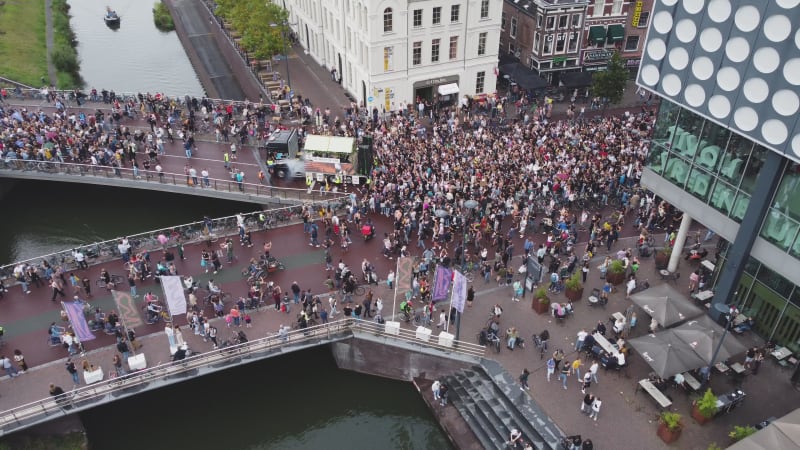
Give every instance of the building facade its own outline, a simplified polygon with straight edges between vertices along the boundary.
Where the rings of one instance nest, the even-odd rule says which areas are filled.
[[[681,242],[694,219],[721,236],[720,255],[713,267],[713,315],[719,315],[731,304],[755,320],[755,331],[795,352],[800,351],[800,196],[796,195],[800,181],[800,123],[796,120],[800,107],[800,23],[795,1],[718,1],[706,8],[701,1],[660,1],[653,9],[637,81],[639,86],[663,97],[652,138],[652,147],[641,183],[685,212],[677,243]]]
[[[630,0],[589,0],[584,28],[585,32],[585,44],[581,52],[580,61],[584,71],[596,71],[605,70],[608,62],[616,50],[622,53],[625,40],[625,34]]]
[[[627,6],[627,18],[625,22],[625,37],[621,49],[621,55],[625,62],[626,67],[630,70],[635,73],[638,69],[646,36],[647,28],[650,22],[650,17],[654,4],[654,0],[634,0]]]
[[[435,101],[455,101],[461,96],[495,92],[502,0],[273,0],[288,10],[290,25],[309,55],[340,77],[342,86],[363,105],[383,111],[395,110],[420,98]]]
[[[552,84],[558,85],[559,73],[580,71],[579,61],[583,38],[583,28],[588,0],[505,0],[501,22],[500,51],[516,58]]]

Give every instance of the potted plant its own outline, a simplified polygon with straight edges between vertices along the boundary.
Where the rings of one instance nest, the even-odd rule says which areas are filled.
[[[755,427],[749,426],[734,426],[731,432],[729,432],[729,436],[734,444],[735,443],[753,434],[757,431]]]
[[[659,417],[659,425],[657,434],[664,442],[668,444],[673,442],[679,438],[683,427],[682,418],[681,414],[665,411]]]
[[[547,294],[547,289],[544,287],[539,287],[534,293],[532,301],[532,308],[539,314],[544,314],[548,312],[550,307],[550,300]]]
[[[626,269],[622,260],[616,259],[611,262],[608,268],[606,276],[607,281],[614,285],[619,285],[623,283],[625,279],[625,275]]]
[[[565,296],[569,299],[573,301],[578,301],[583,296],[584,290],[581,273],[580,271],[577,271],[565,281]]]
[[[672,252],[672,248],[668,244],[656,253],[654,258],[655,260],[655,266],[656,270],[666,270],[668,265],[669,260]]]
[[[711,389],[707,389],[701,398],[693,402],[693,406],[691,414],[694,419],[701,425],[703,425],[711,420],[717,412],[717,397],[712,393]]]

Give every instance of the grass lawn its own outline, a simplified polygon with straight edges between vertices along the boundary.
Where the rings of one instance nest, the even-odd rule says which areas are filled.
[[[45,0],[7,0],[0,8],[0,76],[4,77],[36,87],[41,85],[41,77],[47,78],[47,53],[45,33]]]

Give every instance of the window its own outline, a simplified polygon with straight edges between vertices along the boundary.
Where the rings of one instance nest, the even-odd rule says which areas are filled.
[[[549,34],[545,36],[545,38],[543,52],[541,53],[545,54],[549,54],[552,53],[553,35],[554,34]]]
[[[561,15],[559,18],[559,23],[558,27],[561,29],[566,28],[568,23],[569,17],[568,15]]]
[[[482,32],[479,34],[478,51],[478,55],[480,56],[485,55],[486,51],[487,32]]]
[[[392,32],[393,28],[393,12],[392,8],[385,8],[383,15],[383,25],[384,33]]]
[[[440,48],[440,39],[437,38],[432,40],[431,53],[431,62],[438,62],[439,60]]]
[[[604,12],[605,0],[595,0],[594,6],[593,9],[593,16],[597,17],[602,16]]]
[[[555,17],[553,16],[549,16],[551,17],[547,17],[546,23],[547,23],[546,29],[549,30],[551,30],[555,28]]]
[[[537,16],[537,28],[542,28],[543,20],[543,15],[539,14]]]
[[[516,17],[512,17],[511,20],[511,27],[509,32],[509,36],[513,39],[516,39],[517,29],[517,21]]]
[[[417,9],[413,11],[413,26],[416,27],[421,27],[422,25],[422,21],[423,13],[422,9]]]
[[[451,17],[450,19],[451,23],[455,23],[459,21],[460,7],[459,3],[451,6]]]
[[[451,36],[450,38],[449,55],[449,59],[453,60],[457,58],[458,38],[458,36]]]
[[[478,73],[477,71],[476,82],[476,94],[479,94],[484,92],[485,84],[485,71],[479,71]]]
[[[556,46],[556,53],[563,53],[565,48],[567,36],[567,33],[560,33],[557,35]]]
[[[483,0],[481,1],[480,12],[480,19],[484,19],[489,17],[489,0]]]
[[[393,70],[393,47],[384,47],[384,72],[388,72]]]
[[[412,58],[412,63],[414,66],[422,64],[421,63],[421,51],[422,41],[418,41],[413,43]]]
[[[568,46],[568,52],[573,52],[577,51],[577,49],[579,38],[579,34],[576,32],[574,32],[570,34]]]
[[[506,29],[507,21],[507,16],[505,12],[503,12],[501,16],[501,30],[505,30]]]
[[[540,33],[535,31],[534,36],[533,47],[532,52],[538,54],[538,53],[540,49]]]
[[[643,28],[647,27],[649,19],[649,16],[650,12],[648,11],[643,11],[640,13],[638,25],[639,28]]]
[[[432,21],[433,25],[437,25],[441,24],[441,16],[442,8],[440,7],[435,7],[433,8]]]
[[[636,51],[638,48],[640,36],[630,35],[629,35],[626,40],[624,51]]]
[[[572,15],[572,27],[575,28],[579,28],[581,25],[581,15],[579,14],[576,14]]]
[[[624,0],[614,0],[613,2],[612,11],[612,15],[619,15],[622,13],[622,9]]]

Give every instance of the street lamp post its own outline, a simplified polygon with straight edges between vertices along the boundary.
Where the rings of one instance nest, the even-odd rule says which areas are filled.
[[[287,80],[287,84],[291,90],[291,82],[288,55],[286,44],[286,40],[284,32],[284,27],[288,25],[285,21],[279,25],[275,23],[270,23],[269,27],[281,27],[281,33],[283,49],[285,63],[286,63]]]

